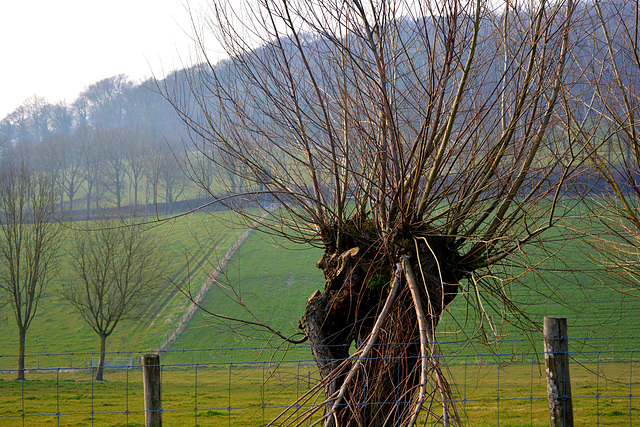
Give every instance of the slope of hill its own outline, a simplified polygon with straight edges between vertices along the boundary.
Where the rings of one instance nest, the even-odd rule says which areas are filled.
[[[203,301],[203,308],[212,313],[263,323],[286,336],[291,336],[299,332],[298,322],[304,310],[306,300],[313,292],[324,285],[323,273],[314,266],[322,252],[317,249],[307,249],[257,232],[250,235],[232,259],[225,272]],[[176,341],[164,358],[169,363],[209,362],[267,360],[275,353],[282,357],[287,350],[287,357],[306,360],[311,357],[307,343],[289,347],[267,330],[259,327],[224,321],[208,314],[201,310],[194,317],[185,332]],[[204,351],[204,349],[217,349],[214,351]],[[273,347],[283,346],[278,351]],[[198,349],[202,351],[183,351]],[[239,298],[246,308],[239,303]]]
[[[150,231],[161,238],[161,252],[167,263],[167,271],[172,284],[159,284],[161,291],[141,315],[121,322],[107,341],[107,351],[128,353],[156,349],[175,329],[188,305],[187,300],[177,289],[189,283],[199,290],[210,270],[209,262],[224,255],[241,231],[236,227],[229,227],[229,222],[233,222],[234,214],[227,210],[210,214],[206,213],[195,214],[159,223]],[[33,322],[27,333],[26,354],[35,356],[27,357],[26,366],[69,366],[69,357],[46,356],[61,353],[77,353],[71,363],[76,365],[87,356],[81,354],[99,351],[99,338],[72,307],[60,297],[61,284],[70,276],[72,271],[68,252],[64,251],[58,276],[46,289]],[[14,356],[18,351],[18,335],[10,307],[4,307],[0,324],[0,368],[12,368],[15,364]],[[68,248],[70,237],[64,244]]]
[[[542,322],[544,315],[568,317],[572,349],[619,350],[638,349],[640,328],[633,314],[640,310],[640,299],[626,296],[611,289],[615,284],[604,276],[586,253],[587,249],[579,239],[568,239],[551,231],[545,251],[554,255],[543,262],[542,254],[531,254],[531,264],[540,263],[538,271],[526,275],[504,289],[531,320],[518,324],[515,315],[504,307],[497,307],[489,301],[483,301],[486,314],[481,318],[476,315],[478,303],[472,283],[465,283],[465,288],[443,318],[438,328],[439,340],[447,343],[444,354],[452,354],[464,348],[465,354],[499,351],[499,347],[465,346],[468,339],[483,341],[490,344],[504,339],[509,352],[536,348],[540,351]],[[263,322],[286,336],[295,334],[308,297],[324,285],[324,278],[314,263],[322,256],[319,249],[307,249],[255,232],[246,241],[230,262],[225,275],[207,296],[202,306],[212,313]],[[288,346],[264,329],[221,320],[200,311],[163,359],[169,363],[200,363],[253,361],[286,358],[311,360],[307,342],[297,346]],[[236,302],[240,296],[247,309]]]
[[[322,252],[317,249],[306,249],[254,231],[231,258],[226,268],[205,296],[202,306],[211,313],[263,323],[287,336],[298,333],[298,321],[304,309],[307,298],[324,284],[322,273],[314,266]],[[640,308],[640,299],[627,297],[608,288],[594,272],[595,268],[578,246],[565,244],[556,248],[556,255],[543,264],[538,274],[529,274],[508,290],[533,319],[533,326],[540,325],[543,315],[568,316],[573,346],[590,346],[597,350],[606,350],[610,345],[609,337],[639,337],[640,330],[634,315]],[[162,358],[164,363],[200,363],[267,360],[285,357],[306,360],[311,358],[307,342],[297,346],[287,346],[264,328],[222,321],[199,309]],[[220,260],[241,233],[241,227],[229,227],[234,217],[230,211],[191,215],[156,227],[154,232],[163,236],[163,247],[170,262],[174,284],[197,294]],[[46,366],[77,366],[99,349],[99,338],[59,296],[61,281],[69,271],[68,261],[61,268],[60,276],[48,290],[27,337],[27,367]],[[131,356],[158,349],[176,329],[190,303],[176,286],[170,286],[149,305],[142,317],[122,322],[108,341],[108,351]],[[504,311],[488,309],[485,319],[473,318],[469,309],[475,303],[473,288],[467,283],[467,288],[456,300],[442,320],[438,330],[442,342],[462,342],[473,336],[477,338],[518,340],[506,345],[522,348],[531,347],[530,336],[539,341],[540,333],[530,335],[507,323],[514,318]],[[14,368],[17,350],[17,334],[11,312],[5,307],[0,324],[0,368]],[[616,349],[637,349],[637,339],[615,342]],[[446,355],[457,351],[462,345],[453,345],[446,348]],[[474,334],[481,323],[487,334]],[[577,338],[597,338],[597,341],[581,341]]]

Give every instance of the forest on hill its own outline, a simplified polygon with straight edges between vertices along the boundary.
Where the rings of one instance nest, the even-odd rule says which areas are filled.
[[[215,146],[208,147],[209,152],[199,150],[208,136],[206,128],[210,120],[217,117],[219,127],[226,120],[246,115],[266,127],[280,126],[264,107],[272,102],[265,94],[250,90],[252,74],[260,73],[258,61],[268,61],[275,45],[268,43],[252,50],[237,53],[231,58],[211,64],[204,60],[190,67],[175,71],[163,78],[136,82],[121,74],[92,83],[73,101],[52,103],[36,95],[30,97],[0,121],[0,155],[21,157],[28,160],[36,168],[50,173],[57,185],[60,204],[77,218],[89,218],[92,209],[104,207],[145,206],[144,211],[164,214],[176,212],[175,202],[189,200],[193,202],[180,208],[192,208],[198,203],[195,199],[235,192],[243,185],[256,190],[265,186],[257,175],[231,156],[220,154]],[[318,68],[326,70],[324,78],[328,80],[339,78],[329,63],[336,54],[330,40],[310,32],[299,35],[306,51],[319,59]],[[590,52],[607,50],[602,30],[596,27],[591,39],[577,39],[571,46],[572,68],[578,70],[590,67]],[[402,17],[396,26],[398,33],[394,36],[410,47],[417,29],[429,34],[438,33],[437,19]],[[231,98],[222,93],[209,100],[199,99],[190,92],[195,88],[215,93],[217,82],[222,82],[238,91],[243,101],[241,113]],[[469,84],[477,88],[476,98],[482,98],[486,104],[500,103],[499,91],[491,90],[492,85],[472,80],[483,76],[472,76]],[[283,50],[291,53],[288,66],[298,71],[304,68],[303,57],[295,53],[297,41],[288,36],[279,40]],[[406,132],[420,124],[420,113],[409,105],[397,104],[398,112],[404,116]],[[598,99],[589,81],[572,81],[571,90],[581,100]],[[623,46],[610,52],[621,70],[633,66],[633,55]],[[603,6],[603,16],[634,18],[629,4],[621,9],[613,4]],[[485,19],[479,29],[479,37],[492,38],[493,24],[503,18],[498,15]],[[398,76],[426,67],[419,55],[414,63],[404,62],[397,65]],[[614,139],[605,139],[599,147],[610,160],[617,155]],[[593,192],[600,192],[608,186],[596,173],[585,185]],[[560,149],[568,146],[567,134],[558,128],[553,141]],[[350,70],[345,70],[346,90],[354,90],[358,84],[356,75],[349,76]],[[498,60],[487,64],[489,75],[499,75],[503,66]],[[408,80],[398,79],[396,91],[411,91]],[[460,108],[464,111],[474,110],[474,101],[463,99]],[[310,82],[302,80],[298,89],[304,93],[312,91]],[[282,143],[277,132],[268,138],[268,143],[277,146]],[[523,9],[515,25],[525,25],[527,11]],[[308,125],[310,133],[322,134],[311,119]],[[313,115],[313,105],[302,105],[304,115]],[[602,68],[603,76],[613,77],[614,69]],[[268,84],[276,88],[279,84],[274,74]],[[243,65],[255,62],[248,74]],[[498,110],[491,109],[485,114],[496,115]],[[299,180],[298,187],[310,184]],[[220,157],[226,162],[210,161]],[[463,46],[460,56],[468,53]]]

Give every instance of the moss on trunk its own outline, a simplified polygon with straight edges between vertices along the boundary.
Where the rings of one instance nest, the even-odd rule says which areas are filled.
[[[327,412],[331,408],[332,398],[344,383],[347,374],[353,365],[353,358],[349,359],[349,349],[361,350],[369,342],[372,329],[384,305],[401,256],[408,259],[419,286],[421,303],[425,309],[428,327],[434,332],[442,312],[458,293],[458,281],[464,274],[458,254],[447,247],[447,238],[415,234],[395,235],[392,242],[384,245],[364,233],[344,239],[347,243],[361,243],[346,250],[328,250],[316,266],[324,271],[326,282],[322,291],[317,291],[309,299],[300,325],[308,337],[321,375],[325,383],[325,394],[327,398]],[[419,327],[413,299],[406,278],[402,277],[400,290],[368,356],[346,387],[345,396],[334,411],[337,426],[396,426],[409,419],[415,404],[417,391],[420,381],[420,359],[421,351]],[[431,387],[442,387],[432,376]]]

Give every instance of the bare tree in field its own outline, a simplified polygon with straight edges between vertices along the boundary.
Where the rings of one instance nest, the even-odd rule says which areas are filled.
[[[130,187],[132,187],[133,195],[129,194],[130,203],[134,206],[138,206],[138,195],[141,183],[147,174],[147,171],[150,167],[152,154],[150,149],[151,143],[149,132],[147,130],[134,126],[125,127],[126,137],[125,147],[126,173],[129,179]]]
[[[101,182],[103,191],[111,194],[115,200],[116,208],[119,213],[127,186],[127,159],[126,152],[129,144],[127,128],[118,128],[116,129],[98,129],[96,135],[96,141],[99,145],[100,161],[100,175],[103,182]]]
[[[169,214],[173,213],[175,204],[184,193],[190,181],[185,175],[182,164],[184,156],[175,154],[169,146],[162,146],[157,149],[157,155],[153,157],[153,165],[150,171],[153,175],[151,177],[154,183],[154,205],[159,200],[164,200],[165,207],[163,214]]]
[[[322,426],[413,426],[422,410],[445,426],[461,421],[451,401],[451,392],[440,364],[436,330],[443,312],[459,294],[483,316],[489,306],[517,314],[505,286],[514,278],[509,266],[522,265],[529,250],[544,251],[543,233],[555,224],[566,210],[556,208],[562,201],[562,186],[576,166],[572,144],[557,144],[556,136],[573,83],[571,50],[575,40],[576,5],[573,1],[531,2],[515,7],[499,2],[445,0],[432,2],[261,0],[241,8],[217,2],[201,21],[194,17],[194,29],[208,28],[225,47],[231,59],[217,64],[207,57],[209,32],[196,31],[202,62],[190,69],[186,88],[167,94],[190,129],[199,155],[192,155],[192,178],[197,183],[230,182],[227,175],[237,173],[242,186],[225,188],[236,200],[265,194],[280,207],[262,226],[293,241],[315,244],[325,250],[317,265],[325,274],[325,286],[309,297],[300,325],[311,346],[324,386],[324,401],[307,412],[308,417],[322,409]],[[283,425],[294,424],[285,411],[279,421]],[[238,210],[244,216],[260,214]],[[202,161],[215,165],[206,170]]]
[[[100,336],[100,358],[95,381],[103,381],[104,364],[107,340],[122,320],[135,316],[144,303],[148,301],[163,284],[161,259],[157,251],[157,242],[145,231],[145,227],[138,221],[132,220],[125,223],[119,220],[109,220],[103,219],[91,223],[91,229],[79,230],[75,233],[71,257],[75,274],[64,283],[63,296],[79,312],[83,319]]]
[[[96,142],[98,139],[96,135],[97,132],[87,127],[77,129],[76,134],[79,145],[79,162],[86,191],[86,220],[90,219],[91,213],[91,206],[92,196],[95,200],[95,209],[98,210],[101,197],[99,186],[101,179],[101,171],[100,150]]]
[[[83,173],[81,159],[81,148],[79,139],[75,135],[58,133],[54,133],[47,137],[42,143],[40,153],[41,164],[45,166],[55,178],[60,196],[60,209],[63,211],[65,195],[68,200],[69,206],[69,212],[73,214],[73,203],[75,197],[85,183]]]
[[[56,203],[57,195],[52,178],[44,173],[33,171],[23,162],[5,159],[0,167],[0,291],[7,299],[13,311],[18,328],[19,339],[18,380],[25,380],[24,362],[26,334],[37,312],[42,295],[55,273],[57,262],[57,255],[63,230],[56,213]]]

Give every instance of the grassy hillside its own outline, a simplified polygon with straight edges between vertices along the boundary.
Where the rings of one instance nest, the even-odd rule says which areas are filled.
[[[559,230],[549,234],[545,244],[524,260],[530,265],[541,263],[536,273],[526,275],[503,290],[525,310],[532,322],[525,324],[534,331],[527,333],[512,324],[516,319],[512,312],[501,307],[490,307],[490,300],[481,296],[487,315],[479,317],[473,307],[479,305],[473,283],[466,283],[438,327],[440,341],[465,341],[470,338],[523,340],[503,344],[504,351],[525,350],[531,347],[528,336],[539,341],[542,316],[549,315],[568,317],[569,333],[574,346],[591,346],[603,350],[610,348],[609,337],[640,337],[640,328],[633,314],[640,310],[640,299],[625,296],[608,288],[617,286],[609,281],[600,282],[596,266],[591,263],[587,248],[577,239],[564,239]],[[287,336],[298,333],[298,323],[308,297],[324,283],[321,271],[314,266],[322,251],[294,245],[254,231],[242,245],[206,296],[203,306],[212,313],[264,323]],[[234,216],[227,211],[213,214],[195,214],[157,226],[153,231],[163,238],[162,248],[169,263],[174,283],[197,295],[210,273],[240,233],[240,227],[228,227]],[[274,352],[273,347],[283,344],[265,329],[225,322],[198,311],[182,334],[162,358],[167,363],[264,360],[283,357],[284,351]],[[27,359],[27,367],[34,367],[39,359],[50,366],[71,363],[77,366],[86,357],[84,353],[98,351],[98,337],[58,295],[61,280],[70,272],[68,263],[62,266],[60,277],[52,284],[27,335],[27,354],[80,353],[71,357],[32,357]],[[108,341],[108,351],[138,352],[157,349],[176,328],[189,304],[187,299],[171,285],[150,304],[142,317],[122,323]],[[17,351],[17,333],[11,312],[5,308],[0,326],[0,355],[14,355]],[[307,343],[290,349],[287,357],[306,360],[310,357]],[[638,339],[615,343],[616,349],[637,348]],[[0,357],[0,367],[14,367],[14,358]],[[462,344],[448,345],[444,352],[450,354],[462,349]],[[482,350],[471,346],[463,349],[467,354]],[[577,338],[599,338],[584,344]],[[521,267],[514,265],[511,273],[517,273]],[[193,351],[204,349],[227,349],[215,351]],[[553,255],[544,261],[546,253]]]
[[[314,266],[322,253],[319,249],[306,249],[261,233],[257,232],[250,235],[231,261],[224,277],[220,277],[218,286],[212,288],[205,299],[203,307],[212,313],[262,322],[288,337],[298,332],[298,322],[303,312],[307,298],[317,289],[322,288],[324,281],[322,272]],[[240,327],[236,324],[223,321],[201,311],[195,315],[187,330],[171,348],[165,359],[169,363],[183,363],[215,360],[220,361],[244,361],[269,359],[274,351],[273,346],[280,346],[283,342],[276,338],[270,341],[273,335],[265,329],[252,326]],[[303,344],[288,352],[287,357],[310,358],[307,344]],[[206,349],[228,349],[211,352],[194,352],[182,353],[181,350]],[[230,348],[256,348],[269,347],[263,353],[258,350],[231,350]],[[247,311],[236,301],[240,299],[246,305]],[[282,357],[284,348],[276,354]]]
[[[166,260],[167,272],[173,283],[159,284],[160,291],[155,299],[151,301],[145,311],[134,319],[122,321],[107,342],[107,351],[140,351],[157,348],[166,337],[174,331],[187,305],[187,299],[177,291],[175,284],[192,283],[202,286],[209,271],[208,265],[202,263],[203,259],[215,259],[216,255],[223,256],[238,234],[235,228],[229,227],[229,222],[233,220],[233,214],[229,212],[218,212],[214,214],[195,214],[159,223],[149,231],[160,239],[158,255]],[[38,311],[27,334],[26,354],[82,353],[99,351],[99,338],[73,308],[60,297],[61,283],[73,276],[68,252],[72,234],[68,232],[64,244],[59,274],[47,287],[39,306]],[[0,355],[12,355],[18,352],[18,334],[10,307],[4,307],[0,324]],[[33,367],[38,360],[48,366],[61,362],[58,357],[27,357],[27,367]],[[0,357],[0,368],[13,367],[15,363],[12,357]],[[78,355],[72,363],[77,364],[87,356]],[[82,223],[72,223],[75,228],[87,225]],[[63,363],[70,363],[67,356]]]
[[[492,306],[484,293],[481,297],[483,306],[487,312],[485,316],[479,316],[476,308],[478,304],[475,288],[471,282],[467,282],[439,325],[439,339],[443,342],[457,342],[446,346],[445,353],[450,354],[457,352],[525,351],[533,346],[540,350],[542,321],[545,315],[567,317],[573,349],[604,349],[615,348],[619,350],[638,348],[639,340],[617,340],[613,343],[610,337],[640,337],[640,327],[634,315],[640,308],[640,300],[612,290],[617,284],[610,279],[604,279],[589,253],[591,249],[573,235],[568,235],[560,229],[549,233],[539,248],[535,248],[524,260],[527,265],[539,264],[538,269],[509,284],[504,290],[527,315],[518,319],[512,310],[496,305]],[[230,290],[235,288],[255,317],[287,336],[297,332],[297,325],[307,299],[315,289],[321,288],[324,282],[321,272],[314,266],[322,251],[299,247],[259,234],[254,234],[245,243],[233,259],[227,272],[226,282],[221,278],[220,285],[208,294],[203,306],[213,313],[253,320],[244,308],[232,301],[238,298]],[[266,340],[273,335],[257,328],[243,327],[223,322],[201,312],[194,318],[187,331],[175,344],[165,360],[177,363],[208,361],[227,361],[266,360],[272,357],[273,346],[282,344],[281,340]],[[485,341],[508,340],[500,347],[493,346],[490,350],[458,344],[472,338]],[[180,352],[184,350],[220,348],[259,348],[263,346],[271,347],[261,353],[256,350],[229,350],[210,352]],[[304,343],[287,356],[306,359],[310,355]],[[523,268],[514,262],[510,274],[519,274]],[[282,357],[283,352],[277,351],[274,358]],[[491,286],[497,286],[500,281],[491,281]]]
[[[491,306],[489,299],[481,294],[482,303],[487,313],[481,316],[469,307],[479,307],[477,294],[473,283],[467,283],[462,293],[449,308],[439,327],[440,341],[464,341],[470,338],[489,341],[506,340],[501,347],[494,347],[493,351],[500,352],[528,351],[534,345],[539,352],[542,348],[542,325],[544,316],[567,317],[571,348],[578,350],[627,350],[640,348],[640,325],[635,314],[640,310],[640,299],[614,290],[622,288],[621,284],[606,276],[599,265],[594,261],[598,254],[574,233],[557,229],[548,231],[539,247],[530,247],[523,262],[529,266],[537,265],[536,269],[501,288],[504,284],[497,280],[490,280],[478,286],[484,286],[488,283],[511,298],[527,317],[517,316],[512,308],[497,305]],[[463,348],[464,354],[473,354],[477,347],[454,344],[448,346],[449,354]],[[515,262],[510,272],[516,276],[523,270]],[[571,226],[578,225],[577,221],[572,221]],[[518,254],[517,260],[524,255]]]
[[[640,336],[640,327],[634,314],[640,309],[640,300],[612,290],[621,286],[612,279],[605,277],[593,260],[598,255],[574,233],[558,228],[547,233],[537,247],[531,247],[527,256],[521,254],[504,261],[509,274],[519,275],[525,267],[537,265],[535,270],[508,284],[490,279],[478,286],[493,286],[497,291],[506,293],[525,314],[517,317],[513,309],[495,304],[481,290],[481,302],[487,314],[480,316],[477,309],[479,305],[474,284],[470,280],[462,286],[461,292],[441,321],[438,331],[440,342],[456,342],[446,346],[445,353],[468,352],[526,351],[534,346],[540,351],[542,322],[544,315],[567,317],[573,348],[582,350],[637,349],[640,340],[619,338]],[[297,332],[297,325],[307,299],[315,289],[321,288],[324,282],[321,272],[314,266],[322,251],[297,247],[256,233],[248,239],[231,263],[226,280],[208,295],[204,305],[210,312],[252,320],[241,306],[232,302],[235,296],[230,294],[231,284],[241,295],[243,300],[258,319],[287,335]],[[168,360],[186,363],[214,357],[216,361],[267,359],[272,356],[270,352],[228,350],[207,354],[198,352],[178,353],[185,349],[274,346],[281,344],[280,340],[266,341],[271,335],[246,326],[237,330],[201,312],[172,349],[179,352],[168,355]],[[490,350],[459,344],[470,339],[491,341],[506,340],[501,347],[493,346]],[[304,343],[291,357],[307,358],[309,353]],[[575,220],[570,221],[571,228],[581,225]]]

